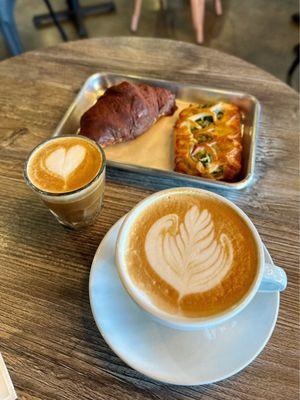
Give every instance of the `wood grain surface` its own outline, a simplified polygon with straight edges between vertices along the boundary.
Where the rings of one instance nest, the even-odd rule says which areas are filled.
[[[298,139],[299,135],[298,96],[293,90],[267,73],[237,58],[203,47],[165,40],[133,38],[104,38],[72,42],[55,47],[35,51],[0,63],[0,346],[20,400],[107,399],[278,399],[296,399],[298,395],[299,320],[298,171]],[[89,75],[101,71],[129,73],[219,88],[249,92],[258,98],[262,105],[262,114],[257,156],[256,180],[252,187],[235,193],[224,190],[219,192],[239,205],[253,220],[275,262],[286,270],[289,282],[287,290],[282,294],[279,317],[274,333],[265,349],[250,366],[232,378],[215,384],[198,387],[181,387],[166,385],[150,380],[124,364],[107,346],[97,329],[90,310],[88,295],[88,282],[90,266],[95,252],[101,240],[110,227],[140,200],[152,192],[166,186],[148,179],[139,180],[134,174],[121,174],[116,171],[109,171],[103,212],[95,225],[79,232],[68,231],[59,226],[39,199],[25,185],[22,174],[24,160],[31,149],[44,139],[49,137],[83,83]]]

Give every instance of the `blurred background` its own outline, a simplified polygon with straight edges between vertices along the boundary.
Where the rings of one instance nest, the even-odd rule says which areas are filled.
[[[110,2],[98,0],[0,0],[0,22],[2,30],[0,37],[0,61],[21,51],[28,51],[43,47],[55,45],[66,40],[77,40],[81,37],[126,36],[131,35],[166,38],[194,43],[198,41],[192,21],[193,11],[190,0],[115,0]],[[220,0],[222,15],[216,8],[216,0],[206,0],[203,24],[203,39],[198,37],[199,46],[203,45],[235,55],[260,67],[286,82],[289,69],[294,65],[289,84],[299,92],[299,2],[295,0]],[[135,6],[136,15],[141,4],[141,7],[137,30],[134,34],[130,29]],[[19,36],[19,42],[15,42],[10,34]],[[15,26],[9,25],[15,21]],[[52,11],[52,15],[46,16]]]

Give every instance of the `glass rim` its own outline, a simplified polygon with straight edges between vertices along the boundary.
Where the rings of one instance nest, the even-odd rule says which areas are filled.
[[[33,148],[29,154],[24,164],[23,173],[24,178],[26,183],[30,188],[36,192],[45,196],[54,197],[60,197],[72,195],[78,193],[83,190],[86,189],[96,181],[102,174],[106,166],[106,158],[105,153],[101,145],[89,138],[82,135],[74,134],[64,134],[66,135],[61,135],[49,138],[43,141]],[[89,182],[83,186],[74,190],[67,192],[58,192],[60,193],[53,192],[49,192],[45,190],[39,188],[32,183],[28,175],[27,170],[28,165],[29,161],[35,152],[41,147],[47,143],[51,141],[57,140],[63,138],[73,138],[76,137],[80,138],[89,142],[93,145],[98,148],[102,157],[102,164],[98,172],[94,178]]]

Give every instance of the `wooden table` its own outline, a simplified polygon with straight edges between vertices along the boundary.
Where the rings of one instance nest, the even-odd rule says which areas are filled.
[[[0,269],[0,346],[20,399],[58,399],[237,399],[296,399],[298,384],[298,306],[299,302],[297,201],[298,181],[298,95],[286,85],[267,73],[239,59],[208,48],[167,40],[131,38],[105,38],[73,42],[47,49],[38,50],[0,63]],[[249,92],[258,98],[262,105],[262,114],[257,157],[257,179],[252,187],[235,193],[221,192],[240,206],[254,221],[275,262],[286,269],[289,282],[287,290],[282,294],[279,318],[274,334],[265,349],[249,367],[230,379],[214,384],[201,387],[178,387],[165,385],[148,379],[124,364],[107,346],[97,329],[89,307],[88,284],[90,266],[95,252],[101,240],[110,227],[140,200],[163,185],[145,180],[138,182],[123,175],[117,179],[116,174],[110,173],[106,188],[105,205],[101,216],[94,226],[79,232],[71,232],[61,228],[34,194],[26,187],[22,177],[23,163],[29,151],[40,142],[50,136],[53,130],[87,77],[97,71],[120,72]]]

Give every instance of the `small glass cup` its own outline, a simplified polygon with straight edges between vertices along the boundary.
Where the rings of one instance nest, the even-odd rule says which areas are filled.
[[[55,216],[59,223],[69,228],[78,229],[93,224],[101,210],[103,201],[105,183],[106,161],[105,153],[100,145],[88,138],[78,135],[75,136],[91,143],[98,148],[101,154],[101,165],[97,174],[94,179],[87,184],[80,188],[66,193],[53,193],[40,189],[33,184],[28,175],[28,165],[29,161],[36,151],[38,150],[48,142],[58,140],[61,138],[74,138],[75,135],[65,135],[57,137],[51,138],[43,142],[34,148],[29,155],[25,163],[24,170],[24,176],[26,183],[40,198],[48,207],[51,213]]]

